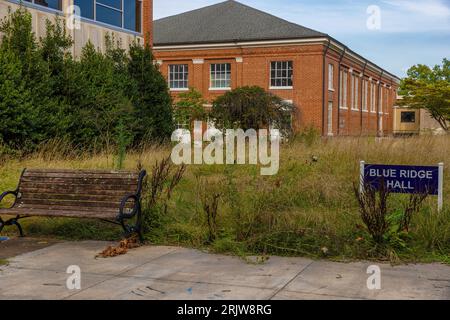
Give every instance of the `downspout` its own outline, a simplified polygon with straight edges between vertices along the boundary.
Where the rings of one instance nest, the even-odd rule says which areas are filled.
[[[328,44],[326,48],[324,49],[323,58],[323,93],[322,91],[323,96],[322,115],[322,136],[325,136],[325,121],[326,95],[326,80],[325,82],[326,74],[326,56],[331,45],[331,39],[328,39]]]
[[[378,87],[378,95],[377,114],[377,134],[380,138],[381,137],[380,130],[380,118],[381,100],[382,99],[381,92],[381,83],[384,72],[384,70],[383,69],[380,75]]]
[[[368,61],[366,60],[362,73],[361,83],[360,96],[360,135],[362,135],[363,131],[363,99],[364,89],[365,73],[368,63]],[[367,101],[366,102],[367,104]]]
[[[344,57],[346,53],[347,47],[344,47],[344,49],[341,55],[339,60],[338,75],[338,99],[337,118],[337,135],[339,135],[340,127],[340,112],[341,104],[340,106],[341,100],[340,102],[341,92],[341,65]]]

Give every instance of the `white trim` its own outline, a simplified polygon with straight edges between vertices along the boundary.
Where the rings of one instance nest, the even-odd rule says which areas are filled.
[[[269,90],[292,90],[294,89],[293,86],[277,87],[271,86],[270,85]]]
[[[184,92],[189,91],[189,88],[169,88],[170,90],[170,92]]]
[[[221,88],[214,88],[210,87],[209,90],[210,91],[230,91],[232,90],[231,87]]]
[[[204,64],[204,59],[192,59],[193,64]]]
[[[206,49],[229,48],[249,47],[262,46],[272,45],[289,44],[302,44],[306,43],[308,44],[316,42],[319,43],[323,42],[327,42],[327,38],[314,38],[310,39],[283,40],[267,41],[254,41],[234,42],[211,44],[199,44],[177,45],[170,45],[154,46],[154,50],[175,50],[198,49]]]

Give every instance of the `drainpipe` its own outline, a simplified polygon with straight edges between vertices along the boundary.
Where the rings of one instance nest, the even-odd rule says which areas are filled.
[[[360,95],[360,116],[361,114],[360,121],[360,135],[362,135],[363,131],[363,100],[364,89],[365,73],[368,63],[368,61],[366,60],[362,73]],[[367,105],[367,100],[366,103]]]
[[[328,52],[331,45],[331,39],[328,39],[328,44],[326,48],[324,49],[323,58],[323,93],[322,91],[323,95],[322,116],[322,135],[325,136],[325,118],[326,98],[326,80],[325,82],[326,74],[326,56]]]
[[[337,118],[337,135],[339,135],[340,131],[340,107],[341,85],[341,65],[344,57],[346,53],[347,47],[344,47],[344,49],[341,55],[339,60],[338,75],[338,99]]]
[[[377,116],[377,134],[380,138],[381,136],[381,135],[380,128],[381,130],[380,123],[380,118],[381,100],[380,98],[381,94],[381,83],[384,72],[384,70],[383,69],[380,75],[378,87],[378,93]]]

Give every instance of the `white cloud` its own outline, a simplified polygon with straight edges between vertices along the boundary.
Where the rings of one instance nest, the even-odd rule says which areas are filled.
[[[398,7],[399,9],[415,13],[423,14],[428,16],[437,17],[450,17],[450,8],[443,2],[439,0],[385,0],[384,2],[387,4]]]

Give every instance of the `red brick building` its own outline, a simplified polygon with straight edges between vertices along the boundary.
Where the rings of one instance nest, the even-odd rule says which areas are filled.
[[[154,50],[156,60],[169,83],[170,89],[175,99],[179,93],[193,87],[202,92],[205,99],[211,102],[220,95],[236,87],[257,85],[293,103],[297,107],[292,124],[297,131],[312,126],[320,130],[323,135],[387,135],[392,133],[393,111],[399,79],[351,50],[341,43],[326,34],[294,24],[234,1],[227,1],[222,3],[155,21],[154,26]]]

